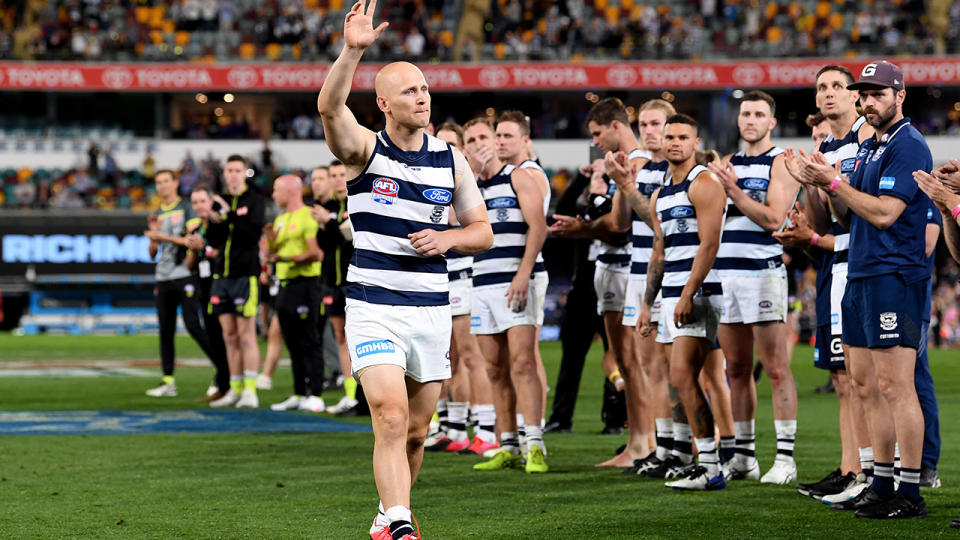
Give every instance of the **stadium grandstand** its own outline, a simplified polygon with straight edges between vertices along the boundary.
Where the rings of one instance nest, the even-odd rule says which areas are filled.
[[[525,355],[509,332],[469,311],[453,315],[474,345],[454,341],[454,365],[426,439],[428,451],[405,512],[381,505],[369,533],[376,540],[421,538],[391,524],[423,521],[426,538],[812,537],[825,535],[923,538],[940,535],[960,499],[960,463],[951,452],[960,441],[948,418],[960,412],[955,351],[960,347],[960,241],[932,227],[940,199],[930,196],[925,248],[933,250],[928,309],[916,329],[941,396],[935,460],[915,472],[896,457],[897,486],[919,474],[928,510],[908,505],[909,517],[937,517],[892,525],[839,519],[797,492],[849,511],[885,462],[839,420],[837,398],[885,388],[858,386],[845,367],[817,371],[825,331],[830,354],[850,358],[831,328],[847,307],[829,283],[847,247],[842,206],[831,196],[894,136],[856,138],[874,110],[852,109],[859,120],[846,136],[813,142],[810,130],[832,120],[817,94],[822,70],[870,82],[885,59],[901,77],[880,87],[907,91],[900,107],[914,138],[929,147],[936,184],[960,195],[960,111],[960,0],[379,0],[371,17],[390,24],[363,53],[352,79],[332,97],[328,85],[350,50],[344,19],[358,14],[351,0],[18,0],[0,2],[0,391],[0,436],[16,435],[0,469],[19,500],[0,521],[0,537],[356,537],[367,532],[378,492],[370,468],[375,423],[350,363],[381,354],[418,356],[388,340],[351,341],[350,308],[360,301],[350,275],[383,282],[361,285],[364,307],[379,293],[411,303],[447,275],[469,290],[502,285],[509,308],[483,317],[516,317],[535,346],[529,374],[482,363],[493,342],[499,359]],[[726,207],[719,258],[757,263],[738,278],[782,268],[790,288],[783,319],[729,322],[724,305],[714,327],[738,326],[744,335],[705,330],[697,345],[696,420],[716,425],[698,436],[668,368],[623,364],[632,346],[636,363],[669,352],[643,333],[647,287],[656,288],[656,240],[673,233],[671,248],[709,246],[688,187],[670,192],[682,209],[648,205],[674,161],[648,144],[663,141],[664,125],[678,126],[701,142],[688,164],[726,189]],[[413,241],[382,224],[444,230],[466,171],[477,177],[485,218],[493,223],[492,248],[438,262]],[[424,155],[392,149],[383,90],[415,63],[430,89]],[[681,499],[645,478],[657,459],[664,479],[693,478],[697,459],[710,467],[706,483],[670,487],[726,490],[714,499]],[[772,112],[769,156],[755,156],[741,121],[746,102]],[[731,356],[730,335],[754,337],[758,349],[750,392]],[[338,98],[369,136],[363,170],[344,156],[356,140],[344,136]],[[774,176],[788,179],[797,214],[770,210]],[[445,328],[383,310],[367,323]],[[796,382],[762,353],[762,345],[784,348]],[[497,267],[530,262],[532,271],[519,287]],[[505,158],[505,123],[530,145]],[[772,238],[805,228],[813,232],[801,248]],[[525,250],[542,222],[547,232],[536,262]],[[469,453],[482,471],[517,468],[540,475],[485,474],[460,455]],[[664,116],[655,136],[643,135],[650,109]],[[607,266],[625,288],[614,310]],[[723,176],[726,165],[751,180],[756,191]],[[453,183],[417,182],[422,167]],[[762,332],[781,321],[785,329],[773,345]],[[397,218],[407,206],[426,210],[422,220]],[[318,340],[289,326],[318,322]],[[540,424],[523,422],[526,407],[543,409]],[[836,163],[825,184],[810,179],[823,173],[828,154]],[[213,500],[235,480],[237,500]],[[835,292],[828,322],[817,304]],[[454,396],[490,393],[492,405]],[[101,443],[106,435],[128,437],[129,446]],[[260,372],[249,369],[255,334]],[[393,254],[380,237],[402,244],[404,255]],[[798,410],[790,419],[779,407],[793,399]],[[767,309],[772,302],[747,295],[745,302]],[[517,179],[542,177],[535,192]],[[537,398],[506,396],[538,387]],[[883,244],[889,260],[904,246]],[[836,475],[805,485],[836,466]]]

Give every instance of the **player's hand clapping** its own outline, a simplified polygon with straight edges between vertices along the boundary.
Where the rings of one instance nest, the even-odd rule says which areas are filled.
[[[939,179],[939,175],[935,176],[921,170],[913,172],[913,176],[919,187],[937,206],[941,212],[949,212],[960,203],[960,196],[952,191]]]
[[[736,188],[739,179],[732,165],[728,162],[720,162],[714,161],[707,164],[707,167],[718,179],[727,193]]]
[[[804,248],[811,245],[814,232],[810,226],[801,210],[799,203],[797,203],[795,208],[788,213],[788,217],[793,225],[782,231],[773,233],[773,237],[778,240],[781,244],[788,246]]]
[[[626,189],[633,187],[633,182],[635,176],[627,154],[623,152],[618,152],[615,154],[612,152],[607,152],[603,161],[604,169],[606,174],[616,182],[618,189]]]

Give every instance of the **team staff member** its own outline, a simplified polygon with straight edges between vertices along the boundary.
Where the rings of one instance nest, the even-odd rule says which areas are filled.
[[[321,396],[323,389],[323,358],[319,332],[320,304],[319,278],[322,255],[317,240],[318,223],[311,217],[311,210],[302,201],[303,182],[295,175],[284,175],[274,181],[273,199],[284,212],[276,218],[273,224],[263,227],[267,241],[267,262],[275,264],[276,274],[281,286],[276,303],[276,311],[283,337],[291,356],[294,385],[294,395],[270,408],[274,410],[298,409],[319,412],[325,410]]]
[[[263,198],[248,187],[246,179],[247,163],[241,155],[231,155],[227,160],[223,174],[227,190],[227,200],[217,194],[213,195],[215,205],[208,216],[209,226],[208,235],[217,243],[222,243],[223,247],[215,259],[214,278],[208,310],[217,315],[222,327],[230,366],[230,391],[222,399],[211,402],[212,407],[241,407],[255,408],[259,406],[256,387],[257,372],[259,365],[259,350],[256,338],[255,319],[258,301],[258,277],[260,273],[259,242],[264,221],[265,207]]]
[[[151,257],[159,256],[155,270],[156,286],[155,293],[160,331],[160,351],[163,375],[162,385],[146,391],[147,396],[158,397],[176,397],[177,391],[174,377],[175,355],[174,339],[176,331],[177,307],[181,306],[183,320],[187,330],[208,357],[216,363],[209,339],[200,322],[201,305],[197,301],[195,283],[185,263],[187,249],[185,236],[188,226],[195,225],[196,219],[189,204],[178,196],[179,183],[173,171],[166,169],[156,172],[155,179],[156,188],[161,200],[161,208],[147,219],[149,230],[144,233],[150,239],[149,252]]]
[[[874,518],[926,517],[926,504],[918,492],[924,424],[914,382],[916,354],[921,342],[922,310],[930,274],[926,267],[925,238],[929,200],[911,176],[918,170],[929,172],[932,168],[932,155],[924,139],[902,114],[902,105],[906,95],[902,70],[890,62],[878,61],[865,65],[858,82],[847,87],[859,91],[864,115],[876,131],[875,137],[864,142],[856,157],[857,165],[849,181],[838,174],[820,153],[809,157],[801,152],[804,182],[821,188],[848,208],[846,212],[834,210],[841,221],[850,221],[850,241],[848,261],[848,283],[842,303],[843,341],[849,348],[849,366],[854,385],[863,402],[873,442],[875,464],[873,484],[849,503],[856,509],[856,516]],[[899,443],[902,464],[899,490],[894,492],[893,473],[894,443]]]
[[[194,214],[200,216],[193,227],[189,229],[190,234],[187,238],[187,247],[191,250],[187,255],[187,266],[191,268],[197,288],[196,296],[197,302],[202,308],[204,326],[211,345],[212,357],[216,370],[214,384],[209,387],[206,396],[199,401],[210,402],[220,399],[230,390],[229,369],[222,331],[218,318],[205,309],[209,302],[212,280],[212,263],[220,247],[207,245],[204,239],[208,226],[208,218],[213,202],[210,190],[205,186],[196,186],[191,193],[191,203]]]

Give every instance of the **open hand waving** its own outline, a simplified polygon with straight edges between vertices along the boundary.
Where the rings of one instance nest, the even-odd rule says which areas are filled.
[[[359,49],[365,49],[378,39],[382,32],[389,26],[389,22],[383,22],[374,30],[372,23],[373,14],[376,8],[376,0],[371,0],[365,8],[366,0],[358,0],[345,17],[344,32],[344,40],[347,47]]]

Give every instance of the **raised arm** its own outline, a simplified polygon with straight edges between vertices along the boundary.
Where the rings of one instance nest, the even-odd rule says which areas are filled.
[[[636,184],[636,173],[639,169],[637,165],[642,166],[645,161],[635,160],[632,164],[625,153],[621,152],[615,154],[608,152],[604,160],[607,175],[611,177],[617,184],[617,191],[614,196],[612,213],[616,212],[616,216],[610,219],[616,220],[616,225],[622,225],[626,208],[632,209],[643,222],[652,227],[653,218],[651,212],[650,199],[638,191]],[[630,216],[626,215],[626,225],[629,229]]]
[[[354,115],[345,104],[350,91],[355,71],[366,48],[372,44],[388,26],[388,22],[382,22],[375,30],[372,25],[372,17],[376,7],[376,0],[370,0],[370,4],[365,7],[366,0],[359,0],[345,16],[344,31],[344,48],[327,75],[318,97],[318,108],[323,124],[326,141],[332,153],[349,167],[354,168],[363,167],[373,150],[376,138],[373,132],[359,125]]]

